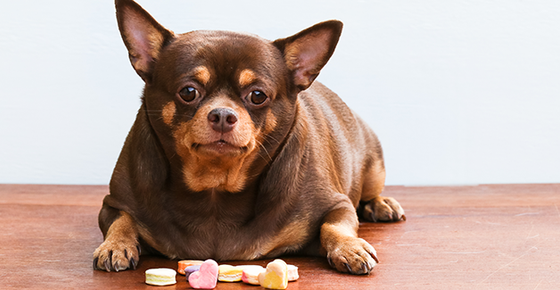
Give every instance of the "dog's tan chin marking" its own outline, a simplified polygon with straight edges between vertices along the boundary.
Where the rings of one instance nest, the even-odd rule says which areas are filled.
[[[239,192],[244,188],[247,178],[247,172],[249,167],[256,155],[253,153],[255,146],[253,140],[249,145],[246,153],[235,157],[211,157],[209,158],[192,153],[184,157],[183,167],[184,180],[188,187],[195,191],[202,191],[210,189],[216,189],[231,192]]]
[[[250,139],[241,154],[235,155],[231,155],[207,154],[198,152],[197,148],[193,148],[191,138],[186,134],[190,129],[189,124],[184,124],[176,130],[174,138],[176,139],[177,151],[182,160],[183,168],[183,179],[186,185],[192,190],[197,192],[212,189],[231,192],[238,192],[242,190],[247,179],[247,172],[251,163],[257,155],[256,148],[256,139]],[[181,136],[188,136],[182,139]]]

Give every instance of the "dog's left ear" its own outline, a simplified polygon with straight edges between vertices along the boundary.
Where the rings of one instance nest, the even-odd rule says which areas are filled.
[[[296,86],[301,90],[307,89],[312,83],[318,75],[320,71],[331,57],[337,44],[342,31],[343,23],[334,19],[329,21],[321,22],[290,37],[276,40],[272,43],[282,51],[288,68],[292,73],[292,78]]]
[[[138,74],[147,84],[151,82],[153,67],[158,58],[160,51],[174,39],[175,35],[172,31],[168,30],[161,25],[147,12],[142,7],[132,0],[116,0],[115,2],[119,29],[124,42],[128,50],[131,63]]]

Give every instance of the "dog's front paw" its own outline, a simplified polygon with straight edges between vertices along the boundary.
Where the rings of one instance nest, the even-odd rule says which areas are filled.
[[[361,214],[363,218],[369,221],[376,222],[394,222],[402,220],[406,220],[404,211],[398,201],[393,198],[380,196],[366,203],[363,207],[362,214]]]
[[[122,271],[128,269],[136,269],[139,259],[140,251],[140,247],[136,241],[118,241],[106,240],[96,249],[93,255],[93,268],[99,270],[104,270],[108,272],[113,271]]]
[[[361,238],[348,237],[339,242],[337,246],[326,254],[328,261],[331,266],[341,272],[345,272],[353,274],[369,274],[378,262],[375,249],[371,245]]]

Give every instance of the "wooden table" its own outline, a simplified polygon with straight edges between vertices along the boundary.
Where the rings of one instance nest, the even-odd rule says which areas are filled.
[[[381,262],[369,276],[355,276],[340,274],[330,269],[325,259],[309,257],[285,257],[288,263],[299,266],[301,279],[288,285],[290,289],[560,289],[560,184],[536,185],[492,185],[445,187],[409,187],[389,186],[384,194],[398,198],[406,212],[407,221],[396,223],[361,223],[359,234],[377,249]],[[178,284],[166,287],[154,287],[144,284],[144,272],[147,268],[160,267],[176,268],[176,261],[155,257],[142,257],[137,271],[110,273],[92,270],[92,252],[103,240],[97,225],[97,216],[104,195],[108,193],[108,186],[4,185],[0,185],[0,288],[75,289],[190,289],[183,276],[178,276]],[[217,289],[262,289],[241,283],[219,283]],[[266,265],[267,261],[254,261],[253,264]]]

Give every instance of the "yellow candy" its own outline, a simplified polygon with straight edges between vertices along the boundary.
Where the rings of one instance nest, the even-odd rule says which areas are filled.
[[[286,289],[288,285],[288,266],[284,261],[280,259],[276,259],[268,264],[265,272],[262,272],[259,276],[259,281],[261,286],[270,289]]]
[[[237,282],[242,280],[243,269],[242,268],[229,265],[220,265],[219,268],[218,281],[223,282]]]

